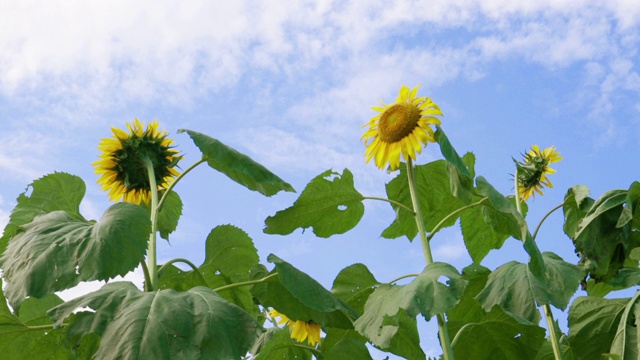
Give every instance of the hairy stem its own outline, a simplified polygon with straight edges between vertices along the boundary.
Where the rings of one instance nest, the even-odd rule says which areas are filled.
[[[409,189],[414,210],[416,223],[421,240],[424,256],[427,266],[433,263],[433,259],[428,237],[426,233],[417,195],[416,182],[411,158],[409,158],[406,164]],[[436,314],[439,332],[438,333],[443,351],[443,358],[446,360],[453,360],[454,358],[453,352],[447,328],[447,324],[445,319],[444,314]]]
[[[147,158],[145,162],[149,179],[151,198],[151,232],[148,245],[147,260],[150,281],[148,289],[151,291],[157,290],[158,283],[157,254],[156,244],[157,236],[157,225],[158,203],[158,192],[153,165],[151,161]]]

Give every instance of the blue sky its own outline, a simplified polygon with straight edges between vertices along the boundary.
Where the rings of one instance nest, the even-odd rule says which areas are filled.
[[[477,157],[476,171],[505,194],[512,192],[513,157],[519,157],[530,145],[555,146],[564,158],[551,179],[556,187],[529,204],[532,227],[550,208],[560,203],[567,188],[579,183],[590,187],[594,198],[613,188],[627,188],[638,176],[640,128],[640,71],[637,51],[640,40],[640,3],[632,0],[605,1],[551,0],[532,2],[503,0],[453,1],[285,1],[98,2],[70,1],[26,2],[0,1],[0,140],[4,145],[0,157],[0,226],[5,223],[18,195],[32,180],[57,170],[81,176],[88,185],[82,210],[86,217],[97,218],[109,205],[106,195],[99,190],[91,163],[97,159],[99,138],[111,136],[110,126],[122,128],[135,117],[147,122],[156,119],[169,131],[185,156],[183,168],[197,160],[199,153],[187,135],[175,133],[181,127],[203,132],[249,155],[292,184],[299,194],[310,179],[328,169],[353,171],[357,188],[366,195],[382,195],[391,176],[364,162],[361,126],[375,113],[369,108],[379,101],[392,102],[401,85],[421,85],[420,94],[431,97],[444,110],[443,127],[459,152],[473,151]],[[329,286],[339,270],[355,262],[364,262],[381,282],[423,269],[420,244],[379,238],[379,234],[394,218],[389,205],[367,202],[365,219],[351,233],[326,239],[316,238],[310,230],[283,237],[263,234],[264,218],[292,204],[297,194],[280,194],[268,199],[246,190],[207,167],[198,168],[176,188],[185,203],[183,219],[170,244],[160,243],[160,260],[181,256],[201,262],[204,240],[215,225],[231,223],[245,229],[254,240],[263,260],[273,252]],[[432,240],[436,260],[451,262],[460,269],[471,262],[455,225]],[[571,263],[576,259],[569,240],[561,231],[561,213],[552,216],[538,236],[541,249],[556,252]],[[508,240],[503,250],[491,253],[483,264],[493,269],[508,259],[527,261],[519,242]],[[426,329],[422,335],[425,351],[438,353],[434,330]],[[430,145],[419,159],[422,164],[440,157],[437,146]]]

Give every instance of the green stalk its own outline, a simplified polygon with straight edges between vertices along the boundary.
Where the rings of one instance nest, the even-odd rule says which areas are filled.
[[[543,305],[543,309],[547,326],[549,330],[550,334],[550,342],[551,342],[555,360],[562,360],[562,356],[558,339],[555,326],[555,322],[553,316],[550,305],[548,303]],[[517,165],[514,176],[514,180],[515,188],[514,193],[516,205],[518,212],[522,215],[521,201],[519,192],[518,173],[518,169]],[[536,230],[535,234],[532,238],[533,243],[537,248],[537,244],[535,242],[535,237],[541,224],[546,218],[551,213],[560,207],[560,206],[550,211],[541,221]]]
[[[181,262],[187,265],[192,268],[194,272],[198,274],[199,277],[204,284],[208,284],[207,282],[200,271],[197,266],[187,259],[183,258],[176,258],[167,262],[161,266],[158,270],[158,274],[159,274],[167,267],[177,262]]]
[[[154,170],[152,162],[147,158],[145,162],[149,179],[151,198],[151,232],[148,246],[147,261],[150,283],[148,288],[151,292],[157,289],[158,283],[157,253],[156,250],[157,228],[158,200],[158,193]]]
[[[395,205],[409,212],[410,214],[415,216],[415,214],[412,209],[401,203],[397,201],[390,199],[378,197],[368,196],[363,196],[363,199],[377,200],[387,202]]]
[[[169,185],[163,195],[158,204],[158,211],[161,209],[168,194],[183,177],[192,170],[196,167],[202,163],[208,161],[204,157],[199,160],[190,166],[183,172],[172,182]]]
[[[238,287],[246,286],[260,283],[264,282],[273,277],[278,276],[278,273],[274,273],[266,276],[263,278],[257,280],[253,280],[242,282],[230,284],[213,289],[213,291],[218,292]]]
[[[413,170],[413,165],[410,157],[406,164],[409,189],[414,210],[416,223],[421,240],[424,257],[427,265],[433,264],[433,259],[428,237],[425,230],[420,208],[418,200],[415,177]],[[446,322],[443,314],[436,314],[438,325],[440,342],[443,350],[443,358],[446,360],[453,360],[454,356],[450,341]]]

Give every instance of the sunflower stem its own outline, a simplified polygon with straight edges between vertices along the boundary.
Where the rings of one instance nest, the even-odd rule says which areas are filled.
[[[555,326],[555,322],[550,305],[548,303],[543,305],[543,310],[550,335],[550,340],[554,355],[555,360],[562,360],[562,356]],[[517,211],[522,215],[523,215],[520,196],[518,178],[518,166],[516,166],[514,177],[515,188],[514,193]],[[561,207],[564,203],[553,209],[545,215],[539,224],[532,239],[533,244],[537,247],[535,240],[535,237],[542,222],[554,211]]]
[[[146,166],[149,179],[151,198],[151,232],[148,246],[147,261],[150,283],[148,288],[151,291],[157,290],[158,284],[157,251],[156,251],[158,203],[158,190],[153,165],[150,159],[146,158],[144,162]]]
[[[408,183],[412,202],[415,215],[414,215],[421,240],[424,255],[427,266],[433,263],[433,259],[428,237],[425,230],[422,216],[418,200],[415,176],[413,170],[413,165],[410,156],[406,163]],[[445,319],[444,314],[436,314],[439,332],[438,333],[443,351],[443,358],[446,360],[453,360],[454,356]]]
[[[194,272],[198,274],[199,277],[204,284],[208,284],[207,282],[200,271],[197,266],[187,259],[183,258],[175,258],[163,264],[158,270],[158,275],[168,266],[178,262],[181,262],[187,265],[192,268]]]
[[[188,167],[185,171],[178,175],[178,177],[173,181],[169,185],[164,192],[162,198],[159,200],[158,205],[158,211],[161,209],[165,201],[165,200],[169,193],[182,178],[188,173],[196,167],[204,162],[206,162],[206,158],[202,158],[196,162]]]

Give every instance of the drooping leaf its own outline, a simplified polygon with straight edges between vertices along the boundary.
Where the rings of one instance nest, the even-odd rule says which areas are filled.
[[[466,153],[462,159],[471,174],[471,177],[463,173],[452,163],[447,163],[447,170],[450,182],[450,189],[452,194],[466,204],[470,204],[473,200],[474,190],[473,178],[475,174],[474,168],[475,164],[475,155],[472,153]]]
[[[84,316],[70,325],[67,333],[70,343],[77,343],[84,334],[93,333],[101,336],[100,347],[94,357],[101,359],[155,359],[188,358],[238,359],[245,355],[260,333],[262,328],[247,312],[223,299],[210,289],[202,287],[197,287],[184,292],[176,292],[172,290],[164,290],[153,292],[142,292],[129,282],[116,282],[105,285],[99,290],[67,302],[56,307],[49,311],[51,318],[59,325],[79,308],[88,307],[96,312],[84,312]]]
[[[568,340],[577,359],[599,359],[602,354],[609,352],[619,324],[628,303],[630,299],[605,299],[597,297],[579,297],[572,304],[569,311],[568,323],[569,327]]]
[[[435,137],[440,146],[441,151],[444,157],[447,161],[455,166],[460,173],[468,177],[468,178],[472,178],[471,172],[467,168],[465,161],[459,156],[457,152],[453,147],[448,138],[440,127],[437,127],[437,131],[435,133]]]
[[[482,177],[480,176],[476,178],[477,191],[479,195],[487,197],[491,206],[482,207],[485,220],[496,232],[510,235],[519,240],[524,240],[528,232],[528,227],[522,215],[517,210],[516,206],[500,193]]]
[[[453,327],[451,326],[452,322],[457,322],[463,325],[472,322],[477,322],[484,318],[486,313],[482,308],[480,304],[475,298],[484,288],[486,284],[491,271],[487,268],[478,264],[473,264],[463,269],[462,276],[468,283],[461,298],[459,303],[446,313],[449,325],[448,331],[452,340],[455,335],[455,331],[452,331]]]
[[[452,342],[455,357],[461,359],[493,359],[497,360],[526,359],[535,359],[539,349],[545,340],[545,330],[537,325],[521,321],[505,313],[499,306],[494,306],[481,321],[469,323],[461,328]]]
[[[17,204],[12,211],[8,222],[0,239],[0,254],[3,254],[11,237],[16,234],[21,226],[30,222],[37,216],[59,210],[65,211],[74,218],[79,219],[83,219],[79,212],[79,207],[82,199],[85,193],[85,183],[81,178],[66,173],[56,172],[57,173],[47,175],[35,181],[28,186],[32,188],[31,194],[27,196],[27,191],[19,195],[17,199]],[[2,264],[2,259],[0,259],[0,267]]]
[[[73,287],[81,281],[107,280],[118,275],[123,276],[137,266],[145,255],[150,229],[150,221],[145,210],[139,206],[128,203],[117,203],[107,209],[98,223],[75,219],[63,211],[56,211],[39,216],[32,222],[21,227],[21,231],[13,237],[3,258],[4,264],[4,277],[7,281],[6,294],[11,304],[17,307],[27,296],[38,297]]]
[[[287,359],[306,360],[311,360],[312,354],[310,350],[297,346],[294,340],[291,339],[289,329],[285,328],[275,328],[270,328],[260,336],[259,340],[254,345],[250,352],[255,355],[255,360]]]
[[[218,140],[201,133],[194,131],[180,128],[179,133],[186,132],[191,138],[202,153],[203,157],[212,168],[228,176],[229,178],[251,190],[256,191],[266,196],[271,196],[281,191],[295,192],[292,186],[284,181],[260,164],[256,162],[249,157],[226,145]]]
[[[640,292],[636,292],[636,293],[627,304],[618,325],[617,330],[611,345],[609,353],[615,354],[619,355],[622,360],[634,360],[639,358],[640,352],[640,334],[637,329],[637,321],[640,317],[640,304],[638,300],[640,297]]]
[[[157,223],[159,232],[161,237],[166,240],[169,240],[169,235],[177,229],[179,220],[182,214],[183,204],[179,195],[172,190],[166,196],[166,198],[158,214],[158,219]],[[159,196],[164,196],[164,192],[163,194]]]
[[[252,293],[260,302],[263,307],[272,307],[292,320],[312,321],[319,325],[347,329],[353,328],[352,319],[356,317],[357,313],[337,297],[323,287],[313,278],[272,254],[266,259],[275,265],[274,273],[279,274],[262,283],[256,284],[252,287]]]
[[[327,334],[320,348],[324,360],[362,359],[363,360],[372,359],[370,354],[366,346],[366,339],[354,330],[350,330],[327,328],[326,331]]]
[[[357,263],[349,266],[340,271],[333,283],[331,292],[344,301],[360,314],[364,311],[364,306],[368,298],[375,289],[380,283],[375,278],[364,264]]]
[[[269,217],[265,221],[266,226],[264,232],[268,234],[279,234],[284,235],[292,233],[295,229],[312,227],[315,235],[326,238],[336,234],[341,234],[356,226],[364,214],[363,196],[354,188],[353,175],[348,169],[344,169],[342,176],[338,173],[328,170],[314,178],[307,186],[292,206]]]
[[[498,304],[505,310],[535,324],[539,323],[540,315],[537,306],[547,304],[551,304],[560,309],[565,309],[569,301],[574,294],[584,276],[583,270],[579,267],[565,262],[558,256],[550,252],[544,252],[542,256],[547,271],[544,278],[540,278],[533,274],[529,265],[513,261],[504,264],[491,274],[484,289],[476,297],[486,312]]]
[[[580,223],[592,206],[594,202],[594,200],[588,197],[589,193],[589,188],[582,185],[578,185],[569,189],[566,193],[563,208],[565,222],[563,227],[564,231],[571,239],[575,239],[575,235],[578,230]]]
[[[439,160],[427,164],[415,166],[414,173],[422,217],[426,231],[432,231],[435,226],[447,216],[464,205],[462,201],[454,196],[451,192],[447,167],[447,161]],[[392,206],[396,212],[396,218],[392,224],[381,233],[384,238],[392,239],[404,236],[411,240],[417,235],[417,228],[414,215],[404,209],[392,204]],[[399,175],[392,180],[386,185],[386,189],[388,198],[401,203],[410,209],[413,209],[408,183],[406,167],[401,166]],[[457,217],[453,217],[445,223],[443,227],[452,226],[457,221]]]
[[[399,318],[400,311],[404,312],[409,318],[414,318],[421,313],[426,320],[431,319],[434,315],[443,313],[454,307],[458,302],[462,295],[467,282],[451,265],[437,262],[427,266],[423,272],[410,283],[406,285],[394,285],[384,284],[379,286],[369,297],[365,305],[364,313],[356,320],[355,327],[358,332],[365,336],[375,345],[384,349],[389,347],[398,330]],[[446,284],[439,282],[438,279],[443,276],[449,279]]]

